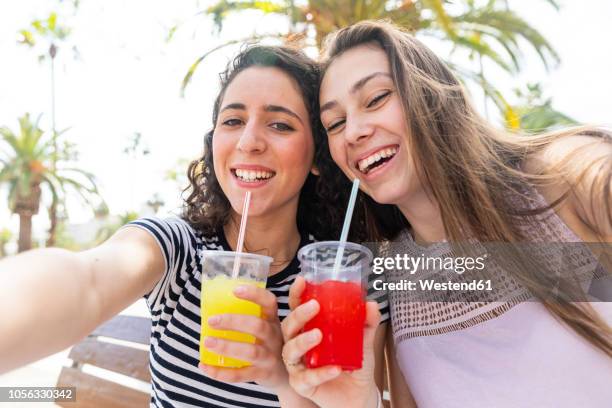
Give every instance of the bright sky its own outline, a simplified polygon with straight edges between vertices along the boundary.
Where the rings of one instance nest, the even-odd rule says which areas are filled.
[[[197,1],[127,0],[82,0],[76,16],[68,16],[67,24],[73,28],[68,45],[62,48],[57,59],[57,129],[69,128],[68,139],[76,143],[81,153],[80,166],[98,176],[99,185],[112,213],[121,213],[131,209],[137,210],[157,192],[167,201],[162,213],[179,208],[180,201],[177,188],[173,183],[164,181],[164,174],[182,158],[193,158],[199,155],[202,145],[202,136],[211,125],[211,108],[217,89],[218,75],[237,48],[232,46],[214,55],[200,67],[184,99],[179,96],[180,83],[189,66],[202,53],[227,40],[246,37],[255,30],[286,27],[286,22],[280,17],[263,17],[257,13],[250,13],[228,20],[223,37],[213,36],[211,20],[203,17],[192,17],[197,9]],[[612,2],[604,0],[562,1],[562,11],[557,13],[543,1],[511,1],[512,7],[525,17],[550,40],[561,56],[562,66],[547,74],[533,52],[525,52],[525,71],[518,80],[495,74],[494,82],[507,90],[527,81],[544,83],[547,94],[553,97],[555,107],[580,121],[611,124],[612,112],[612,50],[608,39],[612,37]],[[24,113],[43,114],[42,127],[50,129],[50,72],[47,63],[37,63],[37,51],[16,44],[18,30],[27,27],[33,19],[46,17],[58,1],[40,0],[21,0],[17,2],[2,2],[0,7],[0,123],[17,131],[17,118]],[[133,161],[122,153],[134,132],[140,132],[151,154]],[[0,194],[0,228],[8,226],[17,233],[18,218],[7,213],[5,194],[3,190]],[[70,219],[74,222],[84,222],[92,215],[75,202],[69,204]],[[189,19],[169,43],[165,43],[168,27]],[[46,227],[46,216],[38,216],[33,220],[39,235]],[[81,57],[75,61],[69,48],[76,44]],[[201,9],[209,2],[200,2]]]

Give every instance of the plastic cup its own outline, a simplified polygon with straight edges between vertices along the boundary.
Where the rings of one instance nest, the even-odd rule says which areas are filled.
[[[249,366],[249,362],[221,355],[207,349],[204,344],[204,339],[209,336],[235,341],[254,343],[255,337],[249,334],[227,330],[218,330],[211,328],[208,324],[208,319],[212,316],[220,314],[234,314],[251,315],[261,317],[261,308],[258,304],[238,298],[233,294],[234,289],[241,285],[253,285],[258,287],[265,288],[272,258],[261,255],[228,251],[216,251],[203,251],[202,259],[201,322],[200,353],[200,361],[205,364],[223,367],[239,368]],[[239,258],[239,268],[237,277],[233,280],[232,275],[236,258]]]
[[[306,279],[306,287],[301,297],[301,304],[315,298],[321,307],[319,313],[305,325],[304,332],[317,328],[322,331],[322,341],[305,354],[304,363],[309,369],[329,365],[336,365],[347,371],[361,369],[363,357],[363,338],[365,319],[365,301],[367,276],[372,260],[372,253],[368,248],[354,243],[331,241],[312,243],[304,247],[297,253],[301,264],[301,275]],[[341,245],[344,247],[340,259],[339,268],[335,271],[336,256]]]

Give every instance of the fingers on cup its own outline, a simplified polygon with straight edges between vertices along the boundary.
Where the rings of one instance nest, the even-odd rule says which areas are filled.
[[[381,316],[377,302],[373,301],[368,301],[366,304],[366,326],[376,328],[380,322]]]
[[[252,335],[259,339],[264,340],[269,338],[271,330],[270,326],[270,322],[256,316],[236,314],[222,314],[220,315],[215,315],[208,319],[208,322],[211,327],[218,330],[228,330],[240,332]]]
[[[338,376],[342,371],[338,366],[327,366],[314,369],[305,369],[290,375],[290,385],[300,394],[306,396],[312,394],[313,389],[328,381],[332,380]]]
[[[313,299],[295,308],[282,322],[281,326],[285,340],[286,341],[296,336],[301,331],[305,324],[309,321],[319,312],[320,306],[316,300]]]
[[[240,285],[234,290],[234,294],[239,298],[253,302],[261,306],[264,316],[277,317],[277,300],[275,295],[266,289],[251,285]]]
[[[254,367],[234,368],[225,368],[201,364],[200,362],[199,368],[209,377],[219,381],[230,383],[234,383],[254,381],[256,376],[256,370]]]
[[[322,339],[322,335],[320,329],[314,329],[302,334],[287,342],[283,348],[283,359],[286,363],[301,361],[302,357],[311,349],[320,343]]]
[[[297,276],[293,284],[291,285],[289,293],[289,305],[291,310],[293,310],[300,305],[300,298],[305,288],[305,280],[302,276]]]
[[[258,344],[254,344],[227,340],[211,337],[206,337],[203,344],[210,350],[218,354],[249,362],[254,365],[259,365],[266,360],[268,353],[264,347]]]

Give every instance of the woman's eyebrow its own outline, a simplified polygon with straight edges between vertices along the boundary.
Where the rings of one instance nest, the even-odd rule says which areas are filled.
[[[351,94],[353,94],[359,91],[360,89],[364,87],[367,82],[376,77],[381,76],[385,76],[389,78],[391,78],[390,74],[386,72],[375,72],[357,81],[353,84],[349,92]]]
[[[265,112],[280,112],[285,113],[295,118],[303,124],[302,119],[295,113],[289,109],[285,107],[278,105],[267,105],[263,108]],[[246,105],[239,103],[230,103],[222,108],[219,113],[229,109],[246,110]]]
[[[264,111],[269,112],[280,112],[285,113],[296,118],[298,120],[303,124],[301,118],[295,113],[289,109],[282,106],[276,105],[266,105],[264,109]]]
[[[351,87],[349,91],[350,94],[354,94],[366,85],[367,82],[374,78],[379,76],[383,76],[391,78],[391,75],[387,72],[375,72],[360,79],[354,83]],[[320,113],[322,113],[326,110],[328,110],[336,106],[337,102],[334,100],[332,100],[320,106]]]
[[[230,103],[222,108],[219,112],[220,113],[224,111],[229,109],[246,110],[246,106],[244,104],[240,103]]]

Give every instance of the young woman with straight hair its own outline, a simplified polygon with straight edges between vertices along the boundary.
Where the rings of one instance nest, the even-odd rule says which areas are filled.
[[[388,255],[406,254],[412,257],[433,258],[490,253],[484,273],[493,280],[493,292],[452,293],[388,291],[393,334],[390,363],[399,365],[407,384],[391,381],[391,397],[405,407],[411,401],[421,407],[543,407],[608,406],[612,400],[612,310],[610,303],[592,302],[587,292],[611,274],[604,268],[612,239],[612,137],[608,131],[584,127],[537,135],[521,135],[494,128],[475,111],[461,83],[439,57],[410,34],[389,23],[365,21],[333,33],[326,43],[320,92],[320,118],[327,133],[330,155],[346,177],[362,181],[354,228],[361,229],[365,241],[387,241]],[[342,384],[313,376],[306,382],[307,370],[289,370],[293,386],[304,395],[339,406],[333,397]],[[311,316],[298,306],[285,321],[285,360],[298,360],[308,348],[296,333]],[[475,276],[437,268],[432,271],[417,270],[415,275],[397,268],[386,272],[388,282],[423,275],[460,280]],[[321,175],[327,183],[340,186],[347,181],[321,165]],[[296,280],[289,298],[298,299],[304,284]]]

